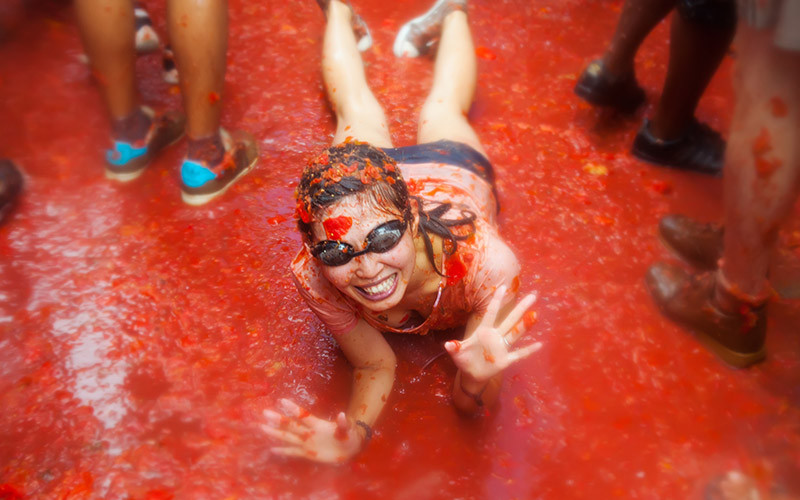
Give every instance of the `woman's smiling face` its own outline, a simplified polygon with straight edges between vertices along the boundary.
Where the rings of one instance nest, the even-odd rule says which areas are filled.
[[[372,311],[379,312],[390,309],[398,304],[404,295],[414,270],[416,254],[411,229],[407,227],[399,243],[385,253],[369,252],[352,259],[342,266],[331,266],[321,265],[323,276],[340,291]],[[320,211],[312,224],[313,243],[325,240],[334,240],[349,244],[357,252],[365,249],[367,236],[379,226],[388,222],[403,219],[402,214],[396,209],[379,207],[375,199],[364,193],[347,196]]]

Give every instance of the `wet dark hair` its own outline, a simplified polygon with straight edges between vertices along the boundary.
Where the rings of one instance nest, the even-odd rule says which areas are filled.
[[[436,265],[429,233],[436,234],[444,240],[443,251],[449,255],[455,253],[458,241],[466,240],[475,233],[475,214],[466,210],[461,210],[461,217],[456,219],[441,218],[454,207],[449,203],[439,203],[427,210],[430,203],[410,194],[408,187],[393,159],[382,150],[367,143],[349,140],[338,145],[330,147],[308,162],[304,170],[295,194],[297,202],[296,215],[300,232],[307,243],[313,242],[311,227],[314,215],[322,209],[349,195],[366,194],[377,206],[396,210],[409,225],[412,219],[411,199],[417,203],[419,215],[419,230],[426,248],[426,254],[434,269],[440,276],[446,276]]]

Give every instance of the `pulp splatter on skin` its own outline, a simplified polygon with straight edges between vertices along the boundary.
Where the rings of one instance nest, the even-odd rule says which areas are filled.
[[[772,156],[768,158],[766,154],[772,151],[771,135],[765,127],[762,127],[761,131],[754,141],[752,147],[752,151],[757,172],[760,178],[766,178],[772,175],[777,169],[781,167],[783,163],[781,159]]]
[[[777,96],[775,96],[770,99],[770,104],[771,112],[774,117],[781,118],[788,116],[788,108],[784,100]]]
[[[326,234],[326,237],[331,240],[341,240],[349,232],[353,222],[351,218],[347,216],[337,216],[339,217],[327,218],[322,224]]]

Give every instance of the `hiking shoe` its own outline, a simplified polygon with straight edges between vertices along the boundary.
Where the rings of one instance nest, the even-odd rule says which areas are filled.
[[[715,176],[721,174],[724,162],[725,142],[719,134],[708,126],[695,120],[684,135],[678,139],[668,141],[662,140],[652,135],[649,120],[645,119],[634,140],[631,152],[635,157],[652,164],[682,169]]]
[[[181,167],[182,200],[189,205],[202,205],[221,195],[241,177],[247,173],[256,163],[258,156],[258,150],[255,140],[250,134],[240,131],[229,134],[221,129],[222,140],[225,147],[225,153],[222,160],[217,165],[208,165],[204,162],[186,158]]]
[[[135,45],[137,53],[142,54],[152,52],[158,49],[159,45],[159,38],[153,27],[151,19],[147,11],[138,5],[134,8],[135,24]]]
[[[151,118],[151,125],[144,139],[132,143],[121,141],[113,141],[112,148],[106,151],[106,168],[105,173],[107,178],[122,182],[128,182],[138,178],[158,152],[179,140],[183,136],[185,125],[185,117],[182,113],[175,111],[170,111],[157,115],[150,108],[142,106],[141,110]]]
[[[9,159],[3,158],[0,161],[0,222],[4,219],[7,214],[12,210],[22,188],[23,180],[21,173],[15,163]]]
[[[676,214],[670,214],[660,219],[658,227],[659,235],[664,244],[680,257],[699,270],[715,270],[718,266],[718,261],[722,255],[723,243],[723,228],[718,224],[708,224],[699,222],[689,217]]]
[[[438,44],[444,19],[452,12],[456,10],[466,12],[467,0],[438,0],[431,9],[421,16],[415,18],[402,26],[394,40],[393,51],[396,57],[418,57],[432,52]]]
[[[179,74],[174,59],[174,54],[168,44],[164,49],[162,55],[162,74],[164,82],[174,85],[179,85]]]
[[[358,51],[363,52],[367,50],[373,45],[373,40],[368,26],[361,16],[356,13],[349,0],[344,1],[352,13],[351,24],[356,38]],[[322,11],[327,16],[328,7],[331,0],[316,0]]]
[[[601,60],[595,60],[585,69],[579,78],[574,89],[576,95],[593,105],[611,107],[623,113],[631,114],[645,102],[645,94],[643,90],[638,84],[633,73],[620,78],[610,74]]]
[[[725,362],[734,367],[745,367],[763,360],[765,356],[764,344],[766,329],[766,309],[764,303],[758,306],[746,303],[729,293],[728,301],[737,305],[735,312],[726,312],[719,308],[714,297],[716,285],[716,273],[707,273],[700,275],[689,274],[679,267],[664,263],[659,263],[650,267],[646,274],[646,285],[652,297],[665,316],[691,329],[705,346]]]

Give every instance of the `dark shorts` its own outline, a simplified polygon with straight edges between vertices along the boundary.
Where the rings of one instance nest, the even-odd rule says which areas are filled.
[[[485,180],[495,189],[495,175],[492,165],[485,156],[467,144],[446,140],[396,148],[382,148],[382,150],[399,164],[405,163],[409,164],[434,162],[457,166],[476,174]]]

